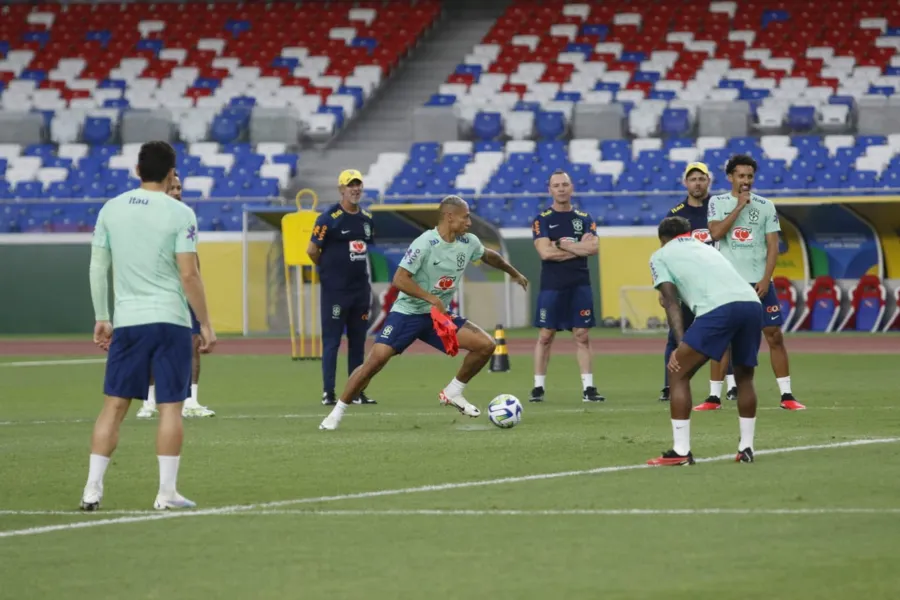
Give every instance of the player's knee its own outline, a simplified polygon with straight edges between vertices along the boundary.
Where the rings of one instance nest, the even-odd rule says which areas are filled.
[[[482,354],[492,355],[496,348],[496,341],[489,336],[485,335],[480,337],[479,342],[478,351]]]
[[[555,338],[555,330],[541,329],[538,336],[538,344],[549,347],[553,342]]]
[[[784,343],[783,333],[779,327],[772,327],[764,329],[764,333],[767,343],[770,348],[781,348]]]
[[[578,328],[573,330],[573,335],[575,342],[579,346],[585,346],[589,345],[589,334],[587,329],[582,328]]]

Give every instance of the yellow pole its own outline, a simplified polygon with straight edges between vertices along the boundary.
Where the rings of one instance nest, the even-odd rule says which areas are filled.
[[[297,356],[296,342],[292,302],[291,297],[291,287],[290,266],[285,264],[285,288],[290,330],[291,350],[292,359]]]

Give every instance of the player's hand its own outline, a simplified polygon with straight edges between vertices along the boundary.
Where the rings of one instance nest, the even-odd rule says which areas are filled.
[[[447,314],[447,310],[444,305],[440,298],[436,297],[438,296],[431,295],[428,301],[432,306],[436,307],[441,314]]]
[[[199,350],[202,353],[211,353],[217,342],[217,337],[211,325],[209,324],[201,324],[200,331],[201,340]]]
[[[102,351],[108,351],[111,340],[113,328],[110,321],[96,321],[93,336],[93,341]]]
[[[512,278],[514,282],[520,285],[523,289],[527,291],[528,287],[528,280],[525,276],[519,273],[514,277]]]
[[[742,208],[749,204],[751,198],[749,188],[748,190],[744,190],[739,193],[737,207]]]
[[[676,356],[677,352],[673,352],[670,357],[667,367],[668,371],[674,373],[679,372],[681,368]]]
[[[756,292],[761,299],[766,296],[769,289],[769,281],[763,281],[754,285]]]
[[[592,245],[596,245],[598,242],[598,237],[592,233],[588,232],[582,236],[580,241],[583,246],[587,247]]]

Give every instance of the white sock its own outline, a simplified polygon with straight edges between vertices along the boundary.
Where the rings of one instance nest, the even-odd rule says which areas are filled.
[[[778,385],[781,394],[791,394],[791,376],[786,376],[788,377],[777,378],[776,381]]]
[[[200,406],[197,399],[198,388],[198,384],[191,384],[190,395],[185,402],[185,406],[194,407]]]
[[[145,402],[145,406],[151,407],[155,407],[156,403],[155,384],[149,386],[147,399]]]
[[[534,378],[534,387],[539,387],[543,388],[545,385],[546,375],[535,375]]]
[[[329,413],[329,418],[333,418],[339,421],[343,416],[348,404],[339,399],[335,404],[330,414]]]
[[[88,485],[98,485],[102,486],[104,475],[110,461],[109,457],[91,453],[89,463]]]
[[[729,391],[735,388],[736,387],[736,383],[735,376],[732,374],[728,374],[727,376],[726,374],[727,390]]]
[[[671,419],[673,431],[673,450],[681,456],[686,456],[690,451],[690,419],[683,420]]]
[[[740,439],[738,450],[739,452],[747,448],[754,449],[754,439],[756,418],[747,418],[739,417]]]
[[[593,387],[593,378],[592,374],[582,374],[581,377],[583,389],[587,389],[589,387]]]
[[[721,399],[721,394],[723,386],[724,381],[714,381],[710,380],[710,395]]]
[[[179,468],[180,456],[158,456],[160,480],[159,495],[169,497],[173,496],[176,492],[177,477]]]
[[[454,378],[443,390],[448,397],[453,398],[461,396],[467,384],[461,382]]]

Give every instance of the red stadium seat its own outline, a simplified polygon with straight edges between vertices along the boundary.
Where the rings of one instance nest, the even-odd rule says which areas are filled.
[[[873,332],[879,331],[886,308],[886,291],[880,279],[874,275],[864,275],[859,281],[852,293],[850,309],[841,324],[837,327],[837,331],[842,331],[848,328],[855,331],[862,331]]]
[[[801,331],[832,332],[838,319],[841,309],[841,301],[842,293],[840,288],[832,277],[826,276],[820,276],[814,280],[805,292],[804,307],[803,312],[791,331]]]

